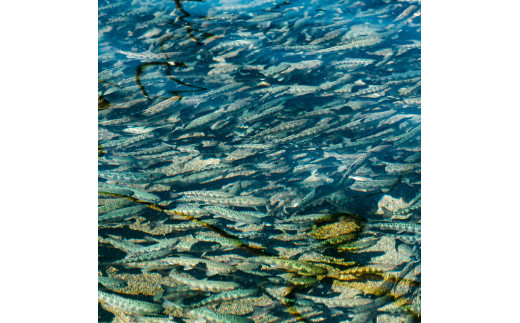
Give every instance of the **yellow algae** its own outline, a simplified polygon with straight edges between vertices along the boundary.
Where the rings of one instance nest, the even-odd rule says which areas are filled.
[[[348,282],[348,286],[363,292],[363,294],[368,295],[382,296],[383,295],[388,294],[389,290],[388,289],[388,284],[383,281],[373,281],[357,282],[352,281],[354,282]]]
[[[132,274],[125,273],[121,274],[115,275],[113,276],[124,280],[129,284],[124,288],[118,290],[119,293],[135,295],[140,295],[138,294],[153,296],[160,292],[162,290],[160,284],[162,278],[159,273],[152,273]]]
[[[301,252],[302,251],[297,248],[292,248],[276,247],[275,250],[279,252],[279,255],[283,258],[290,258],[301,253]],[[304,259],[298,259],[301,260],[306,260]]]
[[[184,313],[183,309],[182,307],[177,305],[178,304],[173,304],[169,306],[166,304],[164,304],[164,309],[165,307],[164,314],[180,318],[185,316]]]
[[[230,301],[221,303],[220,306],[216,307],[216,311],[227,314],[238,315],[243,315],[248,314],[253,312],[256,298],[245,298],[238,301]]]
[[[336,293],[341,293],[340,297],[345,298],[352,298],[361,294],[362,292],[358,289],[349,286],[350,283],[348,282],[338,280],[334,280],[331,289]]]
[[[317,239],[327,239],[339,236],[344,235],[358,231],[360,228],[357,223],[353,219],[346,218],[340,221],[328,224],[313,229],[310,234],[313,237]]]
[[[352,266],[356,265],[356,262],[352,261],[345,261],[345,260],[329,256],[327,256],[317,252],[306,252],[299,257],[299,260],[302,261],[318,262],[323,263],[340,265],[349,267]]]

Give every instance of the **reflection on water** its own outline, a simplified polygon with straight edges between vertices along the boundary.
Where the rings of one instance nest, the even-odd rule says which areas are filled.
[[[408,322],[420,320],[420,202],[420,1],[263,1],[163,1],[99,1],[99,88],[98,99],[99,127],[99,322]]]

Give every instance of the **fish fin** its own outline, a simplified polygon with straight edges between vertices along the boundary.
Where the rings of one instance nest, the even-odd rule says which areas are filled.
[[[226,263],[232,266],[236,266],[236,265],[244,263],[244,261],[239,259],[234,259],[230,260]]]
[[[143,273],[147,273],[151,271],[154,271],[155,269],[151,267],[146,267],[141,269]]]
[[[163,220],[159,221],[150,221],[147,223],[152,231],[154,229],[157,227],[160,227],[165,221],[166,220]]]
[[[158,292],[153,296],[153,300],[156,302],[160,302],[165,291],[163,290],[162,290]]]
[[[236,222],[234,226],[234,228],[238,229],[239,228],[243,227],[247,225],[247,223],[243,222]]]
[[[219,273],[218,272],[213,270],[209,270],[206,272],[206,276],[210,277],[215,275]]]
[[[161,287],[164,291],[161,296],[162,297],[166,298],[167,297],[178,292],[178,289],[174,287],[169,286],[162,284],[161,283]]]
[[[184,305],[183,305],[181,300],[169,301],[171,300],[167,300],[163,302],[163,306],[164,304],[165,306],[179,309],[184,309],[188,307]]]

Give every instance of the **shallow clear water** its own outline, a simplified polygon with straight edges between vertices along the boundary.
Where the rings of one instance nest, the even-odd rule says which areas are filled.
[[[399,322],[420,320],[420,168],[420,2],[403,1],[99,1],[99,249],[100,298],[99,321],[133,322],[150,321],[193,322],[197,321],[248,322]]]

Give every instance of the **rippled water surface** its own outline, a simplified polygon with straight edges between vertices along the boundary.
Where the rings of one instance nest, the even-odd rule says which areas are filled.
[[[420,322],[421,294],[420,246],[421,242],[420,57],[420,1],[241,1],[109,1],[99,0],[98,90],[99,133],[99,322]]]

